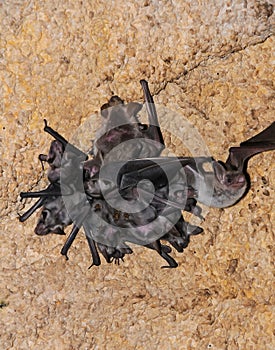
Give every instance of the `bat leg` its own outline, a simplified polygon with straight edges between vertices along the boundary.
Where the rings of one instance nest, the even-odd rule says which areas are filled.
[[[99,266],[101,263],[100,256],[99,256],[95,242],[92,238],[91,236],[89,227],[85,221],[84,220],[83,226],[85,234],[90,250],[92,257],[92,263],[89,268],[89,269],[93,266]]]
[[[175,232],[168,232],[168,233],[160,239],[165,240],[168,242],[179,252],[183,252],[184,248],[186,248],[188,245],[190,241],[189,236],[183,237],[179,235],[176,235]],[[173,229],[176,230],[175,226]]]
[[[193,214],[198,217],[202,220],[204,220],[204,218],[201,214],[202,210],[201,207],[198,206],[197,203],[196,199],[192,198],[188,198],[186,202],[186,204],[184,210]]]
[[[45,162],[46,162],[48,157],[46,156],[48,155],[40,154],[38,157],[39,160],[41,164],[42,170],[43,171],[45,170],[44,163]]]
[[[19,221],[22,222],[26,221],[34,212],[42,206],[46,199],[46,197],[42,197],[44,198],[41,198],[29,209],[23,214],[21,216],[19,213]]]
[[[26,198],[36,198],[47,197],[56,196],[60,196],[62,195],[60,187],[58,184],[50,184],[45,190],[30,192],[21,192],[20,195],[21,199]]]
[[[57,183],[51,183],[45,190],[29,192],[21,192],[20,195],[21,199],[28,198],[32,198],[51,197],[69,196],[73,194],[74,194],[74,190],[70,187],[63,184],[62,189],[62,193],[61,190],[60,185]]]
[[[178,221],[169,232],[164,235],[161,239],[168,241],[178,252],[183,252],[183,250],[187,247],[190,242],[190,236],[193,235],[197,235],[204,231],[203,230],[203,229],[197,226],[192,225],[184,221],[184,219],[182,215]]]
[[[66,260],[68,260],[68,252],[78,233],[80,228],[76,225],[74,225],[71,232],[70,233],[66,241],[61,250],[61,254],[66,257]]]
[[[47,121],[48,120],[44,119],[44,125],[45,123],[44,130],[44,131],[50,134],[51,136],[62,144],[64,148],[67,146],[68,142],[66,139],[53,129],[52,128],[48,126]]]
[[[195,226],[188,223],[187,226],[187,231],[188,237],[191,235],[197,235],[202,233],[203,232],[203,228],[199,227],[200,226]]]
[[[42,191],[26,192],[22,192],[21,191],[20,196],[23,200],[23,198],[38,198],[45,197],[58,196],[62,196],[61,192],[57,190],[55,193],[55,191],[41,190]]]
[[[186,229],[186,223],[184,220],[183,216],[181,216],[178,221],[172,228],[169,232],[164,235],[161,239],[164,240],[168,241],[178,252],[183,252],[184,248],[185,248],[189,245],[190,239]]]
[[[50,134],[51,136],[62,144],[64,148],[68,147],[70,151],[79,156],[83,158],[83,160],[86,160],[88,158],[86,154],[71,144],[61,135],[56,131],[50,127],[48,126],[47,121],[48,120],[44,119],[45,127],[44,126],[44,131]]]
[[[141,80],[140,83],[142,87],[146,106],[148,115],[149,126],[146,132],[148,134],[149,138],[158,142],[164,146],[160,148],[159,152],[161,152],[165,146],[164,145],[164,141],[162,133],[160,128],[156,110],[153,98],[151,94],[148,86],[148,82],[145,80]]]
[[[155,250],[156,250],[162,258],[168,262],[169,266],[163,266],[160,268],[176,268],[178,265],[176,261],[170,256],[167,254],[171,252],[171,248],[165,245],[162,245],[159,240],[157,240],[153,242],[149,244],[148,244],[144,246],[150,249]]]
[[[95,241],[92,239],[87,235],[86,236],[90,250],[90,251],[92,255],[92,264],[89,266],[89,270],[92,266],[99,266],[101,263],[100,257],[98,253],[97,248],[95,244]]]
[[[177,230],[181,235],[183,238],[187,238],[191,235],[197,235],[203,232],[203,230],[201,227],[192,225],[185,221],[182,215],[181,217],[175,225],[175,227]],[[188,242],[189,244],[189,241]]]
[[[67,254],[79,231],[82,226],[84,226],[84,228],[85,234],[88,240],[87,234],[88,232],[87,223],[86,225],[85,220],[90,213],[90,205],[86,203],[85,203],[83,207],[83,204],[80,204],[80,208],[78,212],[78,216],[76,221],[75,219],[74,223],[73,228],[66,241],[61,251],[61,254],[65,256],[67,261],[68,260],[68,256]],[[77,209],[79,206],[75,208]],[[90,244],[89,239],[88,241]],[[92,255],[94,252],[93,250]]]
[[[178,267],[178,263],[170,256],[166,253],[162,251],[160,255],[168,262],[169,266],[161,266],[161,268],[174,268]]]
[[[97,243],[97,246],[99,250],[105,259],[107,263],[111,263],[111,256],[110,258],[109,254],[107,250],[109,248],[105,245],[100,243]]]

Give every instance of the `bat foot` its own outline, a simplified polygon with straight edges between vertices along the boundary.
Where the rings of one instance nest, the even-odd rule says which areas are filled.
[[[25,221],[24,216],[18,213],[17,212],[19,222],[24,222]]]
[[[170,266],[161,266],[162,269],[171,269],[179,267],[178,266],[178,264],[176,263],[172,266],[168,265]]]
[[[179,265],[170,255],[169,258],[169,262],[168,260],[169,265],[166,265],[160,267],[163,269],[174,269],[178,267]],[[165,260],[167,259],[165,258],[164,258]]]
[[[64,248],[65,247],[63,247],[60,252],[62,256],[63,255],[65,258],[67,262],[69,259],[67,252],[67,249],[65,252]]]
[[[94,262],[88,267],[88,271],[90,269],[94,266],[100,266],[100,263],[94,263]]]
[[[167,266],[161,266],[162,270],[164,268],[176,268],[178,267],[178,263],[169,255],[166,253],[162,251],[160,254],[162,258],[166,260],[167,261],[169,265]]]
[[[124,262],[124,258],[122,257],[114,257],[110,259],[111,264],[113,261],[114,263],[114,264],[119,266],[121,261]]]
[[[187,232],[188,236],[201,234],[203,232],[203,228],[202,228],[198,226],[194,226],[189,224],[188,226],[188,230]]]
[[[46,119],[42,120],[44,121],[44,130],[48,127],[47,120]]]

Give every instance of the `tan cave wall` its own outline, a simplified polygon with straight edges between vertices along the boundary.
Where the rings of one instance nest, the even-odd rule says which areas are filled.
[[[115,93],[126,101],[143,101],[139,79],[148,79],[156,104],[176,113],[176,118],[160,113],[160,120],[168,147],[177,155],[185,155],[185,151],[173,136],[173,130],[181,131],[183,120],[189,120],[203,138],[210,152],[215,158],[224,160],[230,147],[252,136],[274,121],[274,14],[272,1],[211,0],[194,2],[190,0],[151,1],[147,0],[113,1],[67,0],[63,1],[11,0],[0,3],[0,100],[1,180],[0,225],[1,248],[0,321],[1,349],[211,349],[228,350],[247,349],[274,349],[274,223],[275,153],[270,151],[250,161],[251,190],[241,202],[228,210],[210,209],[201,225],[205,229],[203,234],[192,238],[189,246],[182,254],[172,251],[180,266],[174,270],[161,269],[163,262],[157,253],[141,247],[134,247],[134,254],[127,256],[120,266],[106,263],[88,270],[91,260],[84,234],[79,234],[70,252],[70,260],[66,261],[59,253],[66,237],[55,235],[39,237],[33,233],[37,215],[20,224],[17,217],[31,202],[19,203],[19,192],[44,188],[47,181],[37,157],[48,150],[51,137],[43,132],[43,119],[47,118],[50,125],[68,138]],[[92,140],[94,133],[87,129],[84,136]]]

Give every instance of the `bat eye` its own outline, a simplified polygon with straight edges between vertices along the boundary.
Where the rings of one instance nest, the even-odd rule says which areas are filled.
[[[227,176],[226,178],[226,182],[229,184],[231,184],[233,182],[233,178],[231,176]]]
[[[227,175],[225,179],[225,184],[230,186],[238,188],[242,187],[245,183],[245,177],[242,175]]]

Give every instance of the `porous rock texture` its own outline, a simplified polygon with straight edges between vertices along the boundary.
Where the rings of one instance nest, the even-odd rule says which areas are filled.
[[[227,156],[227,148],[252,136],[274,121],[274,17],[272,0],[195,1],[191,0],[158,1],[142,0],[117,1],[59,0],[53,1],[31,0],[5,0],[0,3],[1,149],[1,252],[0,321],[1,349],[231,349],[274,349],[274,223],[275,153],[270,151],[250,160],[251,189],[247,196],[235,206],[226,210],[210,209],[203,222],[204,234],[194,237],[183,254],[172,252],[179,263],[178,269],[161,269],[162,259],[154,252],[141,247],[134,247],[134,254],[128,256],[120,266],[104,263],[89,270],[90,256],[84,235],[79,235],[69,253],[70,261],[58,254],[66,238],[56,235],[38,237],[33,233],[38,213],[22,224],[18,222],[18,212],[23,212],[31,203],[19,203],[19,191],[44,188],[47,181],[37,158],[38,154],[47,152],[51,137],[43,132],[43,117],[67,139],[115,93],[127,101],[143,101],[139,79],[147,79],[157,104],[176,112],[177,117],[169,118],[169,113],[159,116],[167,145],[177,155],[185,155],[185,151],[173,137],[173,129],[182,132],[182,121],[187,120],[197,129],[214,157],[224,160]],[[92,140],[95,131],[85,128],[85,135]]]

